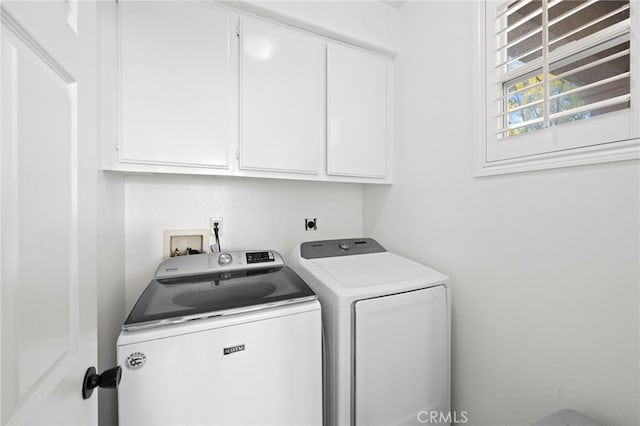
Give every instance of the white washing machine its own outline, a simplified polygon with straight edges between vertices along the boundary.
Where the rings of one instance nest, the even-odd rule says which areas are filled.
[[[119,425],[322,425],[322,359],[321,312],[317,297],[301,278],[288,267],[277,252],[268,250],[196,255],[172,258],[162,263],[125,322],[117,342],[117,360],[123,368],[118,394]]]
[[[434,270],[387,251],[372,238],[305,242],[294,248],[288,263],[316,292],[321,302],[325,337],[325,424],[366,426],[383,425],[417,425],[429,418],[431,424],[437,423],[432,419],[446,419],[450,409],[450,343],[448,277]]]

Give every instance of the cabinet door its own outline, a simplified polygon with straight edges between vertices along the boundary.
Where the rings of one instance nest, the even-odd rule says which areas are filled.
[[[328,48],[327,68],[328,136],[327,155],[328,159],[327,174],[332,175],[387,178],[388,136],[388,122],[387,69],[388,59],[345,46],[330,44]]]
[[[279,171],[303,173],[318,173],[320,166],[320,150],[324,143],[325,111],[325,41],[282,26],[248,19],[244,19],[241,26],[240,49],[240,110],[240,169]]]
[[[121,161],[143,163],[225,168],[229,165],[229,147],[233,136],[235,83],[234,68],[235,19],[225,12],[209,5],[189,2],[154,2],[122,1],[119,6],[121,51]]]

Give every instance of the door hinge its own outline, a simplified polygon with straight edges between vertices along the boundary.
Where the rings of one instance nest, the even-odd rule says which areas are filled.
[[[237,37],[240,37],[241,33],[241,27],[240,20],[238,20],[237,27],[236,26],[236,31]]]
[[[116,137],[115,140],[115,150],[119,150],[120,146],[120,142],[118,137]]]

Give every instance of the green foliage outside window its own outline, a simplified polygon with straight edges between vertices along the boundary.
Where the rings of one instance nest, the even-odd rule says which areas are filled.
[[[544,117],[544,103],[542,102],[514,111],[521,106],[538,101],[543,99],[545,84],[540,84],[544,77],[540,74],[510,85],[505,85],[506,93],[514,93],[507,97],[507,112],[512,111],[514,112],[507,114],[507,123],[509,127]],[[573,109],[584,105],[584,100],[580,99],[578,92],[552,99],[549,106],[549,113],[552,114]],[[550,96],[561,94],[579,87],[576,83],[564,78],[550,81]],[[541,122],[510,129],[505,135],[509,137],[541,129],[545,125]],[[564,116],[552,121],[551,126],[590,117],[590,111]]]

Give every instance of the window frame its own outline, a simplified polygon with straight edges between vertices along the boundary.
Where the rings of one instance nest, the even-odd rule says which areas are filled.
[[[530,133],[501,139],[494,133],[497,129],[495,98],[497,80],[493,79],[494,71],[494,49],[495,41],[492,29],[497,7],[506,0],[483,0],[475,2],[476,43],[473,67],[478,71],[474,87],[474,94],[480,114],[474,114],[473,123],[476,134],[474,146],[474,172],[476,176],[485,176],[619,161],[640,159],[640,0],[630,0],[631,44],[631,108],[540,130]],[[586,146],[580,142],[586,135],[590,138]]]

